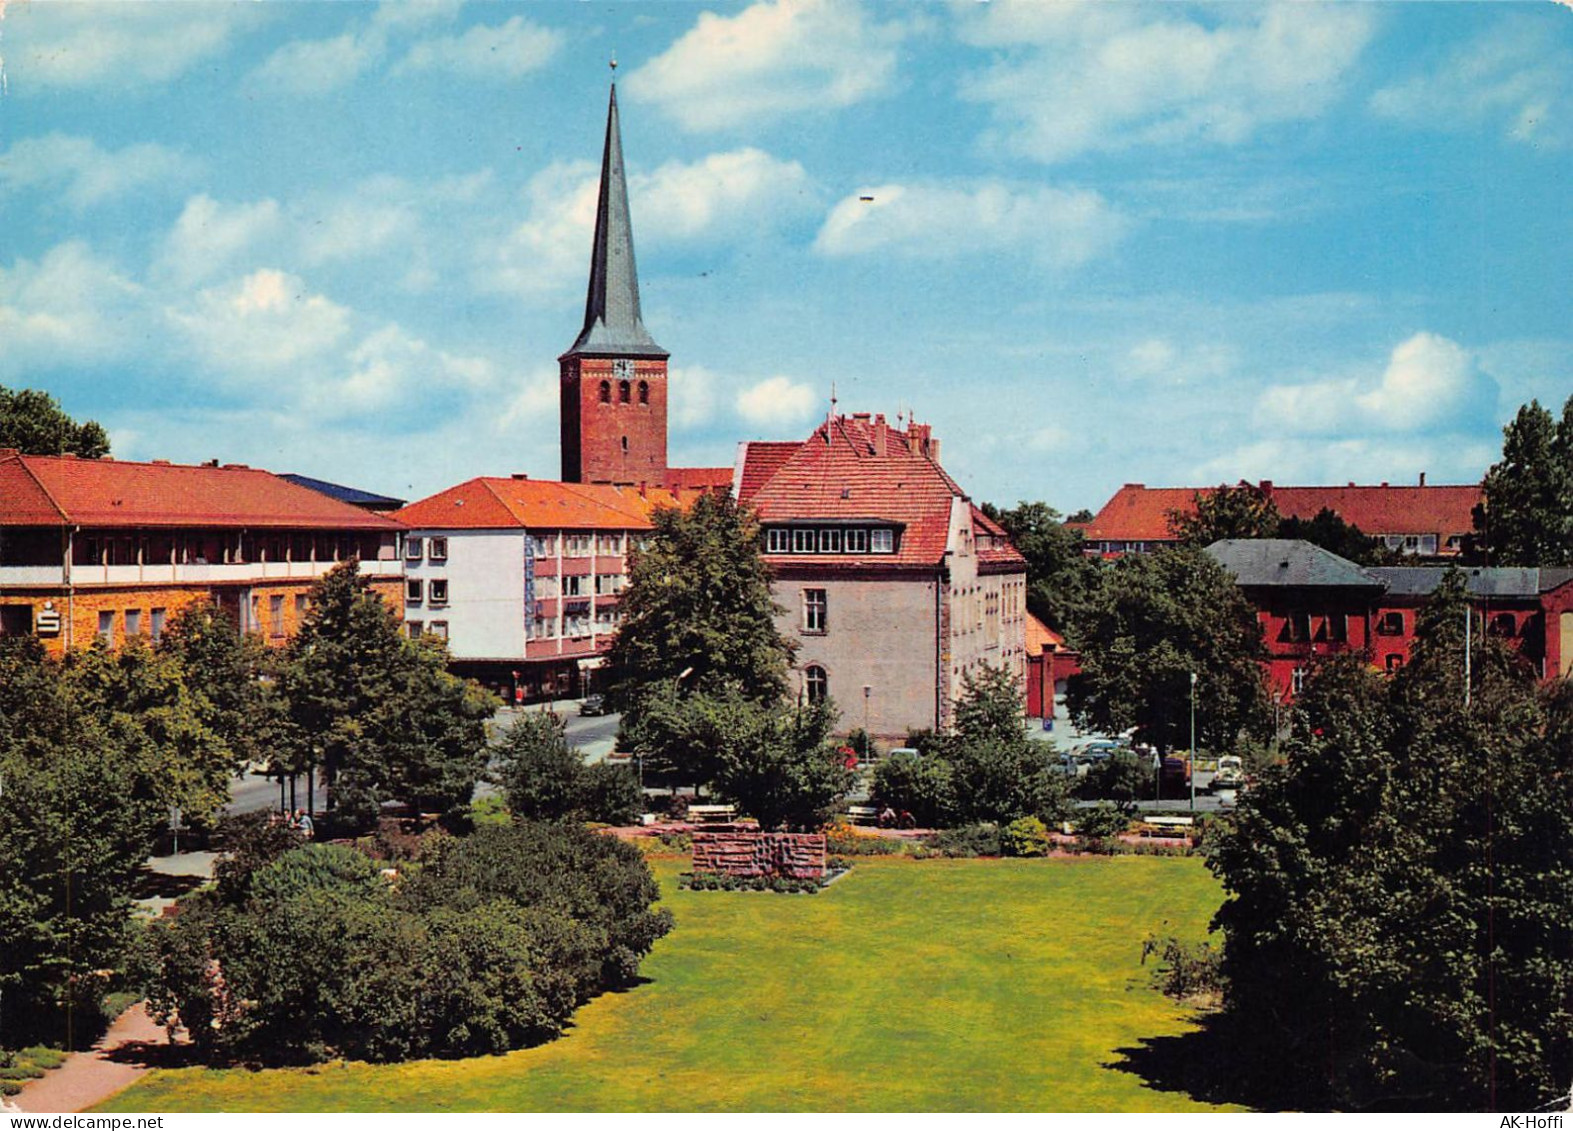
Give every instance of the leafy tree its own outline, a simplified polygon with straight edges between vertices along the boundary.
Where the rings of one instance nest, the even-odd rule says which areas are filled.
[[[1119,749],[1111,752],[1110,757],[1094,764],[1076,786],[1076,793],[1081,798],[1114,801],[1123,813],[1133,809],[1138,802],[1155,797],[1156,787],[1156,774],[1150,757],[1139,756],[1131,749]]]
[[[486,760],[484,723],[496,709],[496,700],[476,684],[447,673],[445,645],[428,637],[410,641],[402,635],[395,615],[359,573],[356,560],[336,566],[313,587],[307,617],[290,646],[278,683],[291,721],[305,748],[297,754],[300,762],[324,765],[334,810],[345,819],[364,823],[375,816],[382,801],[398,800],[426,810],[452,814],[468,802]]]
[[[1311,519],[1307,520],[1291,517],[1281,519],[1275,536],[1279,538],[1304,540],[1355,563],[1363,565],[1391,565],[1396,557],[1379,539],[1364,534],[1357,525],[1346,523],[1334,510],[1324,507]]]
[[[834,805],[853,785],[853,771],[829,736],[837,714],[830,702],[792,706],[777,704],[758,706],[736,697],[721,708],[743,725],[733,728],[733,740],[715,748],[714,788],[758,820],[762,828],[818,828],[830,818]]]
[[[1066,525],[1059,514],[1045,503],[1024,501],[1008,511],[985,503],[982,510],[1007,531],[1013,544],[1027,561],[1028,610],[1058,632],[1066,632],[1096,585],[1100,565],[1083,552],[1083,540],[1080,532]]]
[[[154,651],[177,662],[182,680],[204,725],[226,744],[238,763],[265,763],[273,760],[280,750],[300,745],[297,737],[286,733],[289,718],[277,689],[278,654],[264,645],[258,636],[241,633],[233,617],[210,601],[200,601],[187,606],[170,620]]]
[[[1530,1109],[1567,1094],[1573,1060],[1573,760],[1567,681],[1545,692],[1497,641],[1477,636],[1467,705],[1463,680],[1465,592],[1456,572],[1440,588],[1421,619],[1413,662],[1387,682],[1350,657],[1317,665],[1301,698],[1285,764],[1266,770],[1208,860],[1230,894],[1216,921],[1224,929],[1228,1016],[1241,1043],[1235,1067],[1276,1082],[1278,1101],[1291,1106]],[[1285,1062],[1313,1069],[1285,1081]]]
[[[875,766],[872,796],[875,805],[910,813],[918,825],[933,828],[949,823],[956,806],[952,765],[940,754],[891,753]]]
[[[951,767],[954,796],[954,820],[961,822],[991,821],[1004,824],[1026,816],[1058,821],[1067,809],[1063,776],[1055,772],[1050,761],[1050,746],[1030,740],[1024,729],[1024,708],[1018,679],[1009,669],[986,667],[964,674],[962,694],[956,704],[953,732],[946,743],[946,757]]]
[[[1210,492],[1196,492],[1191,509],[1178,509],[1168,513],[1170,531],[1182,544],[1200,549],[1222,539],[1252,539],[1277,537],[1281,519],[1272,498],[1259,486],[1242,481],[1236,486],[1221,485]]]
[[[12,390],[0,385],[0,448],[15,448],[26,454],[48,455],[73,454],[93,460],[108,455],[110,447],[107,433],[97,422],[89,421],[78,424],[67,415],[53,396],[42,391],[26,389]]]
[[[0,1013],[0,1032],[13,1045],[90,1036],[99,996],[110,986],[103,973],[121,968],[134,881],[151,845],[151,829],[159,816],[146,762],[129,756],[93,713],[80,710],[61,680],[57,666],[46,662],[36,640],[0,641],[0,787],[6,818],[0,822]]]
[[[1199,744],[1215,749],[1230,748],[1241,733],[1263,734],[1268,726],[1268,698],[1260,662],[1265,650],[1256,614],[1225,569],[1201,550],[1181,546],[1146,555],[1127,555],[1106,571],[1078,632],[1083,673],[1069,682],[1068,705],[1081,724],[1113,733],[1137,726],[1147,742],[1172,748],[1188,744],[1192,672],[1196,673],[1196,723]]]
[[[643,801],[634,772],[629,767],[609,764],[586,765],[582,752],[569,745],[563,720],[550,712],[533,712],[516,718],[493,747],[494,780],[501,786],[510,811],[521,818],[534,820],[579,819],[621,824],[637,818]]]
[[[1504,428],[1503,458],[1488,470],[1483,480],[1483,502],[1474,509],[1474,523],[1478,538],[1493,564],[1549,567],[1573,564],[1573,396],[1565,403],[1560,423],[1537,400],[1521,407],[1515,419]]]

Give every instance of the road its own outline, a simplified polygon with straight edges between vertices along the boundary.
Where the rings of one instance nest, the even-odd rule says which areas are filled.
[[[568,741],[583,751],[588,762],[603,760],[614,748],[619,719],[618,715],[582,717],[578,714],[579,702],[563,700],[550,705],[565,721]],[[231,781],[229,813],[240,813],[275,808],[281,803],[278,781],[251,774],[245,774]],[[494,735],[504,730],[519,713],[548,709],[546,704],[538,704],[516,710],[509,708],[500,709],[488,724],[488,731]],[[295,800],[300,808],[306,805],[305,782],[303,777],[297,782]],[[319,808],[323,805],[325,795],[319,780],[315,801]],[[477,796],[485,796],[495,791],[484,783],[477,790]]]

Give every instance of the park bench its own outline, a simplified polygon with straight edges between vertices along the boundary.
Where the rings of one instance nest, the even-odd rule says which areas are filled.
[[[850,806],[847,811],[848,821],[852,824],[872,824],[877,822],[878,810],[871,806]]]
[[[1143,818],[1140,825],[1141,834],[1147,836],[1181,836],[1190,832],[1194,826],[1194,820],[1191,816],[1168,815],[1151,815]]]
[[[733,821],[736,815],[736,807],[732,805],[690,805],[687,810],[687,819],[694,823],[729,823]]]

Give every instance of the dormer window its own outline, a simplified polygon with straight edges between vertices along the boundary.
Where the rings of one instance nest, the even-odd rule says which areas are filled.
[[[874,553],[894,553],[894,532],[889,529],[875,529],[870,531],[870,550]]]

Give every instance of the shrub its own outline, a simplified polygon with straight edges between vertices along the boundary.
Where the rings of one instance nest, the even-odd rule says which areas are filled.
[[[924,839],[926,844],[944,857],[961,857],[996,856],[1001,855],[1000,833],[997,825],[984,823],[939,831]]]
[[[679,886],[685,889],[700,891],[758,891],[782,894],[815,894],[824,886],[825,880],[817,878],[773,876],[738,876],[722,873],[683,873],[679,878]]]
[[[1000,843],[1003,854],[1022,857],[1034,857],[1046,855],[1051,846],[1051,839],[1047,828],[1038,817],[1023,817],[1012,822],[1000,833]]]
[[[1188,945],[1171,936],[1161,940],[1150,934],[1142,945],[1142,964],[1150,956],[1155,954],[1159,957],[1152,975],[1160,989],[1167,995],[1178,999],[1220,994],[1223,989],[1221,953],[1209,943]]]
[[[846,822],[836,822],[825,829],[828,851],[845,856],[872,855],[890,855],[900,852],[900,842],[868,833],[861,832]]]
[[[1077,810],[1074,819],[1074,826],[1079,836],[1095,839],[1107,839],[1114,838],[1126,832],[1130,826],[1130,817],[1125,811],[1113,805],[1103,804],[1094,807]]]
[[[512,817],[503,798],[495,795],[489,795],[473,801],[470,807],[470,820],[472,827],[508,824]]]
[[[914,754],[899,753],[889,755],[877,764],[874,771],[872,794],[873,803],[877,806],[910,813],[918,824],[925,827],[937,827],[947,823],[955,807],[953,772],[950,762],[938,754]]]
[[[552,713],[534,712],[518,716],[504,733],[493,751],[497,766],[492,777],[502,789],[510,811],[527,820],[554,820],[569,818],[624,825],[636,820],[643,807],[643,799],[633,767],[609,763],[585,764],[583,754],[568,744],[564,721]]]

